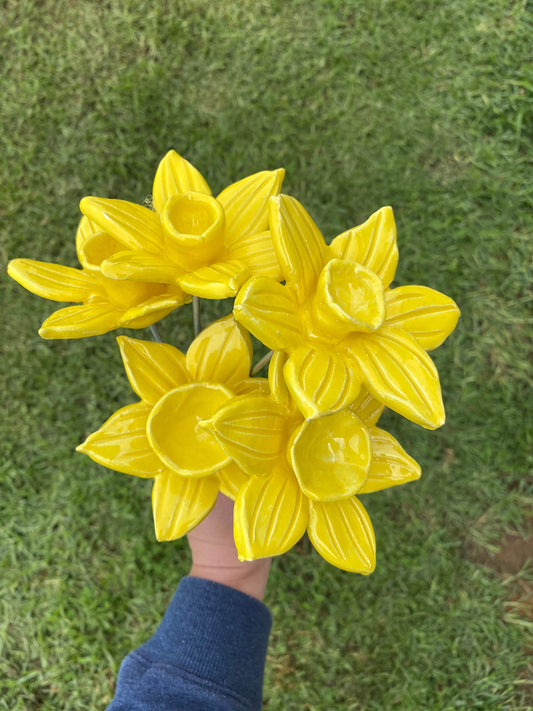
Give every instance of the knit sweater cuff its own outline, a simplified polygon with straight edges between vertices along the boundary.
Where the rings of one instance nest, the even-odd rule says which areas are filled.
[[[138,653],[153,663],[171,664],[186,674],[227,689],[229,695],[245,700],[250,708],[261,708],[264,666],[271,623],[271,617],[268,608],[256,599],[229,587],[200,578],[186,577],[180,583],[158,629],[151,639],[139,648]]]

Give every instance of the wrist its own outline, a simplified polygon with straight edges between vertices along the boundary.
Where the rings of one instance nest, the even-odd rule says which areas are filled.
[[[263,599],[270,569],[271,559],[267,558],[251,561],[240,561],[234,540],[233,531],[233,502],[220,493],[216,503],[210,514],[195,528],[188,535],[192,556],[191,576],[210,580],[235,589],[261,600]]]
[[[264,597],[270,569],[271,561],[270,557],[254,561],[237,561],[231,564],[223,565],[193,561],[189,576],[206,579],[233,588],[262,601]]]

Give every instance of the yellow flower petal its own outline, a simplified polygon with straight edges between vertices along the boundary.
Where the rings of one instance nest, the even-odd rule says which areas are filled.
[[[90,196],[82,199],[80,205],[81,212],[95,223],[105,232],[132,250],[136,249],[159,252],[164,244],[163,232],[159,215],[146,207],[122,200],[99,198]]]
[[[352,353],[357,359],[369,391],[387,406],[407,418],[428,429],[434,429],[444,424],[445,417],[438,372],[432,360],[411,335],[398,328],[384,326],[375,334],[358,334],[352,337],[350,344]]]
[[[99,430],[91,434],[84,443],[78,446],[76,450],[86,454],[95,461],[111,469],[124,473],[144,478],[154,477],[165,469],[150,445],[146,433],[146,424],[151,408],[143,403],[137,403],[122,408],[112,415],[102,426]]]
[[[249,479],[249,476],[234,462],[230,462],[229,464],[218,471],[217,476],[220,482],[220,490],[224,495],[233,500],[235,499],[239,491]]]
[[[171,149],[160,162],[155,175],[153,186],[153,204],[156,211],[160,212],[169,198],[181,194],[191,191],[211,195],[211,191],[206,181],[197,169],[185,159]]]
[[[268,378],[272,399],[277,403],[283,406],[288,411],[292,410],[294,406],[291,395],[284,378],[284,366],[288,359],[288,355],[284,352],[280,350],[274,352],[269,365]]]
[[[212,509],[216,501],[219,489],[217,478],[211,477],[196,479],[181,477],[173,472],[166,471],[156,477],[152,492],[152,504],[156,537],[158,541],[169,541],[174,540],[186,534],[200,523]]]
[[[312,306],[313,321],[322,333],[331,334],[332,337],[341,338],[354,331],[373,332],[382,325],[385,317],[385,302],[383,285],[375,273],[359,264],[345,260],[333,259],[325,266],[320,275]]]
[[[452,299],[441,293],[428,287],[411,285],[389,290],[385,293],[386,307],[386,325],[400,327],[412,335],[425,350],[432,350],[438,347],[455,328],[460,314],[458,307]]]
[[[188,349],[186,359],[187,369],[193,380],[198,381],[208,381],[216,383],[223,383],[232,388],[243,380],[248,378],[252,360],[252,346],[250,336],[242,326],[236,322],[231,314],[213,323],[199,334],[193,341]]]
[[[236,261],[226,261],[212,264],[184,274],[177,279],[181,287],[186,293],[206,299],[219,299],[231,297],[236,295],[240,287],[249,277],[249,269],[244,263]]]
[[[326,247],[323,237],[310,216],[301,204],[293,198],[285,195],[270,199],[270,225],[274,246],[276,250],[282,273],[288,285],[293,286],[297,295],[298,303],[303,304],[314,292],[319,275],[325,263],[326,253]]]
[[[374,570],[376,550],[374,533],[370,519],[365,509],[358,499],[354,497],[343,501],[324,503],[309,501],[309,516],[308,535],[314,547],[328,562],[337,567],[346,571],[364,574],[369,574]]]
[[[104,334],[119,327],[121,322],[121,312],[108,303],[96,302],[83,305],[75,305],[58,310],[45,320],[39,330],[39,335],[45,339],[79,338]]]
[[[119,336],[117,339],[126,373],[132,388],[139,397],[146,402],[154,405],[168,392],[191,381],[186,369],[185,355],[175,347],[166,344],[140,340]]]
[[[120,280],[131,280],[150,283],[177,284],[183,270],[165,257],[163,252],[159,255],[144,251],[137,251],[129,250],[119,252],[104,260],[100,266],[102,274],[111,279]]]
[[[372,460],[367,480],[361,489],[359,493],[370,493],[418,479],[421,474],[421,469],[417,462],[407,454],[393,436],[379,428],[373,426],[370,431],[372,446]]]
[[[152,325],[165,317],[174,310],[175,306],[170,308],[150,309],[144,309],[141,305],[128,310],[121,318],[120,326],[122,327],[132,329],[143,329]]]
[[[308,519],[307,505],[294,477],[285,469],[276,469],[269,477],[253,477],[240,491],[235,501],[234,516],[234,537],[240,560],[250,560],[285,553],[304,535]]]
[[[270,230],[258,233],[246,234],[233,242],[230,246],[228,251],[229,257],[233,260],[240,261],[247,265],[251,277],[261,275],[271,278],[280,282],[283,278],[272,240]]]
[[[89,270],[98,271],[102,261],[116,253],[124,250],[125,245],[104,232],[96,224],[92,222],[84,215],[80,221],[76,235],[76,251],[80,262],[84,268]]]
[[[266,277],[259,276],[251,279],[240,289],[234,304],[234,310],[235,318],[240,322],[257,338],[269,348],[277,350],[291,349],[297,347],[301,341],[301,329],[297,303],[293,290]]]
[[[398,260],[398,250],[396,240],[396,227],[392,208],[387,206],[382,208],[373,214],[366,222],[343,233],[335,238],[331,243],[329,248],[331,256],[360,263],[370,269],[378,275],[386,288],[394,278]]]
[[[92,273],[102,288],[102,292],[110,303],[118,309],[125,313],[129,309],[140,305],[154,298],[169,293],[169,287],[164,284],[156,284],[147,282],[133,281],[120,281],[108,278],[96,271]],[[183,293],[178,287],[171,287],[172,291]]]
[[[270,393],[269,383],[267,378],[255,376],[243,379],[237,383],[232,383],[232,389],[235,393],[235,395],[258,395],[268,397]]]
[[[229,186],[218,195],[217,200],[223,205],[226,217],[225,243],[230,249],[234,242],[244,235],[258,233],[268,229],[268,198],[279,194],[284,174],[283,168],[273,171],[263,171],[247,177]]]
[[[384,404],[372,396],[363,385],[359,394],[348,408],[355,413],[367,428],[375,424],[378,420],[384,409]]]
[[[156,454],[167,467],[178,474],[190,477],[203,477],[215,473],[229,462],[229,458],[211,434],[204,428],[200,426],[200,422],[211,417],[232,398],[232,392],[220,385],[208,383],[189,383],[169,392],[154,406],[147,423],[147,436]]]
[[[361,377],[355,362],[347,357],[323,350],[309,348],[304,346],[292,353],[284,367],[284,375],[286,383],[299,409],[306,419],[313,418],[325,414],[329,414],[348,406],[358,394],[361,384]]]
[[[356,415],[348,410],[343,411],[313,420],[306,420],[292,434],[288,449],[293,469],[304,494],[315,501],[334,501],[352,496],[359,491],[366,480],[371,461],[371,444],[369,432]]]
[[[101,292],[97,282],[91,274],[82,270],[60,265],[27,259],[15,259],[9,262],[7,269],[8,275],[29,291],[41,297],[56,301],[69,302],[82,302],[89,298],[94,292]]]
[[[209,420],[201,424],[210,431],[227,454],[249,475],[263,476],[269,474],[276,459],[283,454],[283,446],[286,434],[286,423],[279,406],[269,398],[245,395],[233,399]]]
[[[174,294],[170,293],[166,296],[153,297],[150,299],[128,309],[124,313],[121,318],[121,326],[131,328],[145,328],[162,319],[172,311],[187,301],[187,297],[178,289]]]

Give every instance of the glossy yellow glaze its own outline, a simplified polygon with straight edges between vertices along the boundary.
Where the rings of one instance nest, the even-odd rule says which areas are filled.
[[[249,477],[235,497],[235,539],[240,557],[246,560],[283,553],[291,548],[307,530],[314,546],[325,559],[342,569],[367,574],[373,571],[375,563],[375,541],[371,523],[362,503],[356,496],[410,481],[420,476],[420,468],[392,437],[374,425],[383,407],[366,392],[362,392],[351,408],[312,420],[306,420],[287,397],[283,375],[284,359],[278,356],[272,360],[269,370],[271,397],[245,395],[232,399],[211,418],[200,424],[214,435],[222,448]]]
[[[366,481],[372,457],[370,436],[367,429],[355,414],[349,410],[343,410],[318,419],[304,421],[291,435],[289,446],[289,453],[291,464],[303,494],[316,501],[336,501],[356,494]]]
[[[101,261],[101,271],[107,277],[120,280],[143,281],[179,286],[187,294],[210,299],[234,296],[248,276],[263,274],[279,280],[280,273],[268,225],[268,199],[279,194],[284,174],[282,169],[257,173],[230,185],[215,198],[200,173],[187,161],[171,150],[162,160],[156,172],[153,188],[153,209],[120,200],[86,197],[80,203],[82,212],[123,247]]]
[[[132,387],[141,400],[118,411],[78,448],[100,464],[125,473],[155,479],[152,500],[157,540],[170,540],[185,534],[205,517],[214,504],[218,491],[235,496],[235,487],[243,484],[243,476],[212,434],[201,424],[205,419],[213,416],[240,391],[262,392],[263,384],[260,378],[252,385],[248,376],[251,363],[251,346],[249,334],[230,315],[212,324],[198,335],[185,354],[170,345],[119,337],[119,344],[125,368]]]
[[[195,297],[212,299],[235,296],[234,313],[210,325],[195,338],[186,353],[166,344],[118,337],[126,374],[140,402],[120,408],[77,449],[114,470],[153,480],[152,504],[157,539],[170,541],[193,529],[211,511],[220,490],[235,501],[234,535],[240,558],[246,560],[285,553],[307,532],[313,545],[328,562],[344,570],[366,574],[374,570],[376,550],[373,528],[360,497],[419,478],[420,467],[391,435],[376,425],[385,405],[426,428],[439,427],[445,419],[437,370],[427,352],[439,346],[454,328],[460,313],[452,299],[423,285],[391,287],[398,260],[395,221],[390,207],[380,209],[364,223],[339,235],[327,246],[316,224],[299,201],[280,193],[284,170],[262,171],[232,184],[215,197],[199,171],[172,150],[156,168],[151,208],[121,200],[87,197],[81,201],[82,218],[75,239],[81,269],[20,258],[9,263],[7,273],[26,288],[44,298],[76,304],[57,311],[45,321],[39,333],[45,338],[74,338],[104,333],[121,326],[143,329]],[[250,377],[252,350],[250,332],[273,352],[267,379]]]
[[[235,301],[234,312],[237,320],[271,349],[288,354],[284,369],[285,383],[305,418],[315,418],[344,409],[354,400],[363,384],[381,402],[414,422],[432,430],[444,423],[444,412],[438,373],[426,350],[438,346],[455,327],[460,312],[452,299],[429,288],[416,286],[390,289],[398,258],[394,217],[390,207],[383,208],[370,217],[364,224],[338,236],[327,246],[314,222],[300,203],[285,194],[269,199],[271,231],[285,286],[267,277],[256,276],[244,284]]]
[[[8,265],[8,274],[29,291],[49,300],[77,303],[75,305],[59,309],[43,322],[39,334],[45,339],[79,338],[103,334],[120,327],[145,328],[169,314],[173,310],[192,299],[177,285],[138,281],[125,284],[106,277],[100,272],[100,265],[114,250],[124,249],[124,245],[106,234],[87,218],[82,217],[77,231],[76,246],[82,269],[27,259],[14,259]]]

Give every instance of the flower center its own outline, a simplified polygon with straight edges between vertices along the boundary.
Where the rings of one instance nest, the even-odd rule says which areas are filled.
[[[383,323],[385,316],[384,286],[376,274],[360,264],[348,260],[332,259],[323,269],[319,277],[316,293],[311,308],[312,319],[318,330],[340,338],[352,332],[371,332],[377,330]]]
[[[216,383],[200,382],[181,386],[167,393],[154,407],[147,421],[147,436],[154,451],[168,467],[182,476],[201,477],[213,474],[228,463],[229,459],[215,439],[213,435],[200,425],[201,421],[213,417],[221,407],[231,399],[232,393],[228,388]]]
[[[201,193],[189,192],[173,196],[168,199],[161,213],[162,225],[164,230],[166,246],[172,256],[183,267],[188,270],[192,270],[213,263],[223,250],[223,237],[225,222],[225,216],[223,207],[215,198]]]
[[[371,440],[367,429],[354,413],[346,409],[336,413],[311,420],[304,421],[292,434],[288,449],[290,460],[297,479],[304,494],[315,501],[335,501],[354,496],[366,481],[371,462]]]

